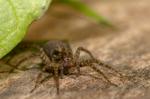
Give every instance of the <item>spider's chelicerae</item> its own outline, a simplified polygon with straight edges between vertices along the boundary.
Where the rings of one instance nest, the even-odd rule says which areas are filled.
[[[81,75],[80,74],[80,67],[87,66],[91,67],[94,70],[98,73],[102,75],[106,80],[108,82],[116,86],[115,84],[111,83],[111,82],[99,68],[97,68],[97,65],[106,67],[107,68],[117,73],[121,77],[123,76],[117,71],[110,66],[104,64],[93,56],[90,51],[82,47],[78,47],[74,54],[68,42],[59,40],[51,40],[49,41],[41,47],[37,47],[39,50],[40,48],[40,58],[42,59],[42,63],[44,64],[42,67],[42,72],[38,74],[34,88],[30,91],[32,92],[37,88],[39,84],[41,84],[46,80],[51,77],[52,74],[55,82],[57,93],[58,95],[59,93],[59,79],[64,77],[62,76],[65,75],[70,74],[69,70],[73,68],[76,68],[77,73],[76,71],[77,76]],[[83,52],[89,55],[90,57],[91,58],[86,60],[80,61],[80,53]],[[42,79],[41,80],[43,72],[45,72],[49,74],[49,76],[45,77],[46,78]]]

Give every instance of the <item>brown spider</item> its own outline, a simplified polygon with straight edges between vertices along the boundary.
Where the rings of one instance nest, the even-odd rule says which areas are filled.
[[[43,61],[44,67],[43,65],[42,70],[43,72],[52,73],[53,75],[53,76],[56,86],[57,90],[57,94],[59,94],[59,78],[62,78],[64,74],[69,74],[69,69],[73,68],[71,67],[76,67],[77,72],[77,76],[81,75],[80,74],[80,67],[84,66],[88,66],[90,67],[97,72],[103,76],[107,81],[108,82],[114,85],[116,84],[111,83],[111,81],[105,76],[103,72],[97,68],[94,64],[95,63],[99,65],[104,66],[107,68],[112,70],[119,74],[121,76],[122,76],[121,74],[111,67],[107,65],[105,65],[101,62],[95,58],[93,56],[90,51],[82,47],[78,47],[74,54],[73,53],[71,48],[68,42],[59,40],[50,40],[52,41],[48,41],[42,48],[40,48],[41,55],[40,56]],[[91,58],[90,60],[79,61],[79,58],[80,54],[82,51],[88,54]],[[49,76],[44,79],[40,81],[39,80],[41,77],[42,73],[40,73],[37,77],[36,83],[35,87],[30,91],[33,92],[37,87],[37,86],[48,78],[51,76]]]
[[[101,70],[97,68],[95,64],[98,64],[99,66],[103,66],[107,68],[112,70],[118,74],[121,78],[123,76],[117,71],[111,67],[105,64],[104,64],[93,56],[90,51],[82,47],[78,47],[74,54],[73,53],[71,48],[68,42],[60,40],[49,40],[43,47],[39,47],[35,46],[39,49],[40,49],[40,57],[42,60],[43,65],[42,67],[42,71],[41,73],[39,73],[36,79],[36,83],[34,87],[31,91],[32,92],[37,88],[39,84],[41,84],[47,80],[47,79],[51,77],[51,74],[53,74],[54,82],[55,80],[55,85],[57,90],[57,94],[59,94],[59,79],[64,77],[62,76],[65,75],[70,74],[69,70],[75,67],[77,71],[77,76],[81,75],[80,74],[80,67],[84,66],[88,66],[90,67],[97,72],[103,76],[107,81],[108,82],[113,85],[118,86],[114,84],[113,84]],[[79,60],[81,51],[87,53],[90,57],[92,59],[89,59],[82,61]],[[43,79],[40,78],[42,78],[42,72],[43,72],[45,72],[49,74],[49,76],[48,76]]]

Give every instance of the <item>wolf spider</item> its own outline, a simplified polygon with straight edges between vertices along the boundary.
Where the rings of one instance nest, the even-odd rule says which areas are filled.
[[[64,77],[62,76],[65,75],[70,74],[69,70],[74,67],[76,68],[77,73],[76,73],[78,77],[80,74],[80,67],[87,66],[91,67],[94,70],[98,73],[102,75],[106,80],[108,82],[113,85],[118,86],[114,84],[113,84],[101,70],[96,67],[96,64],[100,65],[98,66],[103,66],[109,69],[110,69],[120,75],[120,78],[122,75],[120,73],[111,67],[105,64],[104,64],[93,56],[90,51],[82,47],[78,47],[74,54],[68,42],[59,40],[53,40],[49,41],[41,47],[37,47],[40,51],[40,57],[42,60],[43,65],[42,68],[42,72],[38,74],[37,78],[36,79],[36,83],[34,87],[31,91],[32,92],[37,88],[39,84],[41,84],[47,80],[47,79],[51,77],[51,73],[54,79],[57,92],[58,95],[59,93],[59,79]],[[83,61],[81,61],[79,60],[81,51],[87,53],[90,57],[91,58]],[[45,72],[49,74],[50,75],[46,77],[42,79],[41,80],[43,72]]]

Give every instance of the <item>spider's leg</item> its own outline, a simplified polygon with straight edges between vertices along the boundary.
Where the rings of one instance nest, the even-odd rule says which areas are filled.
[[[50,64],[52,65],[44,68],[45,69],[51,67],[53,67],[54,73],[54,78],[53,76],[54,79],[57,91],[57,94],[59,94],[59,75],[58,70],[59,72],[59,66],[57,64],[53,63],[51,63],[51,62],[46,54],[43,49],[44,48],[40,48],[40,52],[41,52],[40,56],[43,61],[43,63],[47,65]],[[63,68],[61,65],[60,68],[61,66],[60,70],[61,68],[61,72],[63,75]],[[62,75],[61,74],[61,76],[62,76]]]
[[[23,69],[19,69],[18,66],[26,60],[30,58],[36,56],[40,56],[34,53],[32,53],[32,54],[22,59],[16,64],[14,65],[10,63],[10,62],[12,58],[9,59],[5,61],[2,61],[9,66],[13,68],[9,71],[0,72],[1,73],[7,73],[5,72],[11,73],[15,71],[13,70],[17,70],[24,71]],[[36,48],[40,50],[40,46],[38,46],[34,44],[30,46],[26,45],[28,46],[25,45],[25,47],[32,47]],[[24,49],[24,46],[19,46],[22,48],[23,47]],[[26,68],[25,70],[27,70]],[[25,42],[25,44],[26,44],[26,43]],[[14,56],[13,55],[13,57],[14,57]]]
[[[119,74],[120,77],[123,77],[123,75],[115,69],[112,67],[106,64],[105,64],[98,60],[95,60],[95,64],[96,62],[97,64],[105,67],[113,71],[117,74]]]
[[[30,92],[30,93],[34,92],[34,89],[35,91],[38,87],[40,85],[45,82],[51,77],[53,76],[49,74],[49,75],[42,79],[42,73],[43,72],[39,73],[36,79],[35,85],[34,87]]]
[[[57,91],[57,94],[59,94],[59,75],[58,70],[59,72],[59,66],[58,65],[54,63],[55,64],[51,63],[51,62],[46,54],[43,49],[44,48],[40,48],[40,52],[41,52],[40,56],[43,61],[43,63],[47,65],[47,64],[51,64],[51,67],[53,67],[54,73],[54,78],[53,76],[54,79]],[[60,68],[62,69],[61,71],[63,74],[63,70],[62,72],[63,69],[64,68]],[[50,67],[49,65],[48,68]],[[45,68],[47,68],[46,66]]]
[[[10,73],[14,72],[14,70],[24,71],[28,69],[22,69],[18,68],[19,65],[30,58],[34,57],[36,55],[32,54],[30,56],[26,57],[21,60],[16,64],[14,65],[9,62],[12,60],[10,60],[4,63],[6,64],[12,68],[9,72]]]
[[[0,71],[0,73],[7,73],[11,74],[12,73],[16,73],[14,72],[15,70],[22,71],[24,70],[19,69],[15,66],[9,63],[3,62],[3,64],[6,64],[10,67],[12,68],[9,70],[4,71]]]
[[[37,88],[40,83],[42,75],[42,73],[41,74],[40,72],[36,78],[36,83],[34,87],[30,92],[31,93]]]
[[[59,93],[59,73],[58,75],[59,66],[56,64],[54,67],[54,78],[53,76],[54,79],[57,92],[58,95]]]
[[[88,66],[92,68],[93,70],[102,75],[107,82],[117,87],[119,86],[115,84],[110,81],[104,73],[95,66],[93,65],[95,64],[89,64]]]
[[[40,55],[39,55],[42,60],[42,63],[46,65],[50,64],[51,62],[49,59],[49,58],[44,51],[43,48],[39,48],[40,52]]]
[[[79,58],[79,56],[81,52],[81,51],[87,53],[94,61],[95,59],[91,52],[88,50],[82,47],[78,47],[75,53],[75,58]]]
[[[105,67],[113,71],[118,74],[119,74],[120,77],[123,77],[123,75],[116,70],[110,66],[106,64],[103,63],[95,58],[90,51],[82,47],[79,47],[76,51],[75,56],[75,60],[76,62],[79,57],[81,51],[85,52],[85,53],[89,54],[89,55],[91,58],[89,62],[90,64],[90,62],[93,63],[97,63],[97,64]],[[79,64],[78,66],[77,64],[77,68],[80,68]]]
[[[78,47],[75,53],[74,57],[74,61],[77,69],[78,75],[80,74],[80,64],[79,66],[80,63],[78,61],[81,51],[86,53],[93,59],[91,60],[95,60],[95,59],[91,52],[88,50],[82,47]]]
[[[81,68],[83,66],[88,66],[101,75],[102,75],[107,82],[115,86],[118,86],[116,84],[112,83],[104,73],[99,69],[95,66],[93,60],[85,60],[81,62],[80,63]]]
[[[18,70],[24,71],[29,69],[19,69],[18,66],[25,61],[36,56],[37,56],[41,57],[42,56],[38,54],[40,53],[36,54],[38,53],[30,53],[32,54],[28,56],[19,61],[17,64],[13,65],[9,62],[12,60],[8,60],[6,64],[7,64],[12,67]],[[40,46],[32,45],[32,46],[36,48],[41,52],[41,50]]]
[[[63,65],[60,65],[60,78],[63,79],[64,72],[63,74],[64,71],[64,69]]]

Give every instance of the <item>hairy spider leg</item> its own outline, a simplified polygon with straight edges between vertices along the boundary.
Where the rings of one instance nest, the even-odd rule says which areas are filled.
[[[87,65],[90,67],[95,71],[102,75],[106,81],[112,85],[116,86],[117,88],[118,86],[110,81],[104,73],[95,66],[93,65],[95,64],[90,64],[92,65]]]
[[[123,75],[116,70],[110,66],[101,62],[101,61],[95,58],[90,51],[82,47],[80,47],[76,50],[75,55],[75,61],[77,61],[77,59],[78,59],[81,52],[82,51],[87,53],[87,55],[88,53],[91,58],[91,62],[94,62],[101,66],[103,66],[113,71],[118,74],[119,74],[120,77],[123,77]],[[77,70],[79,74],[80,72],[80,68],[79,63],[75,64],[77,65]]]
[[[7,73],[11,74],[12,73],[16,73],[13,71],[17,70],[22,71],[24,71],[16,67],[16,65],[13,65],[9,63],[4,63],[11,67],[12,68],[8,71],[0,71],[0,73]]]
[[[57,92],[58,95],[59,93],[59,72],[58,74],[59,69],[59,65],[55,65],[54,63],[54,76],[53,77],[54,79]]]
[[[64,71],[63,73],[64,69],[63,65],[60,65],[60,78],[63,79]]]
[[[40,56],[43,61],[44,64],[46,65],[51,64],[52,69],[53,67],[54,72],[54,76],[53,76],[56,88],[57,92],[58,95],[59,93],[59,75],[58,70],[59,72],[59,65],[54,63],[51,63],[51,62],[48,57],[45,53],[43,49],[44,48],[40,48],[41,55]],[[61,75],[62,77],[63,72],[63,68],[61,68],[60,68],[62,73]],[[48,66],[44,66],[46,67],[42,69],[45,70],[46,70],[46,68],[50,67]],[[62,67],[62,65],[60,65],[60,67]]]
[[[78,49],[76,50],[74,59],[76,60],[74,61],[78,63],[75,63],[77,67],[78,75],[80,74],[80,67],[81,65],[85,65],[90,67],[97,72],[103,76],[107,81],[108,82],[113,85],[117,86],[117,85],[112,83],[107,77],[106,75],[105,77],[105,75],[102,71],[95,67],[93,63],[97,63],[97,59],[95,58],[94,57],[90,51],[82,47],[78,47],[80,48],[76,48]],[[91,60],[87,60],[87,61],[81,63],[79,62],[78,62],[77,58],[78,60],[81,52],[82,51],[88,54],[91,58]],[[92,63],[92,64],[91,65],[91,63]]]
[[[41,74],[40,72],[36,78],[35,86],[34,87],[30,92],[31,93],[35,91],[38,87],[40,85],[45,82],[50,78],[53,76],[51,75],[49,75],[42,79],[41,80],[42,76],[42,71]]]
[[[80,75],[80,68],[79,61],[78,61],[81,51],[87,53],[89,55],[91,55],[89,56],[93,59],[91,60],[95,60],[95,59],[91,52],[88,50],[82,47],[78,47],[76,51],[75,52],[74,59],[75,65],[77,69],[77,76]]]
[[[40,83],[41,79],[40,81],[42,74],[43,73],[39,73],[37,77],[36,78],[35,84],[34,88],[29,92],[32,93],[34,91],[41,82]]]
[[[42,60],[45,65],[50,64],[50,62],[49,58],[44,51],[43,48],[39,48],[40,50],[40,54],[41,52],[40,56]],[[60,71],[60,78],[63,78],[63,73],[64,69],[63,65],[60,65],[60,69],[59,67]]]
[[[40,48],[40,58],[41,58],[43,63],[45,64],[43,65],[47,65],[50,64],[50,61],[48,57],[44,51],[43,48]]]
[[[26,69],[22,70],[24,69],[19,69],[18,66],[22,63],[29,58],[31,58],[35,56],[36,55],[32,54],[29,56],[24,58],[17,63],[18,64],[13,65],[9,62],[11,61],[9,60],[4,63],[8,65],[12,68],[10,71],[4,71],[0,72],[1,73],[9,73],[9,74],[14,72],[14,70],[24,71],[29,69]]]
[[[10,60],[12,59],[7,60],[5,63],[7,64],[11,67],[13,68],[9,71],[0,72],[0,73],[4,73],[8,72],[9,73],[13,73],[15,69],[16,70],[25,71],[23,69],[19,69],[18,66],[23,62],[29,58],[31,58],[35,56],[41,56],[39,55],[34,53],[33,55],[33,52],[30,56],[26,57],[21,60],[16,64],[14,65],[10,64]],[[40,46],[34,44],[31,46],[40,50],[41,49]],[[27,70],[26,68],[25,70]],[[27,47],[27,46],[26,45],[26,47]]]
[[[102,63],[100,60],[95,60],[95,64],[96,63],[101,66],[103,66],[113,71],[117,74],[119,74],[120,77],[123,77],[123,75],[119,72],[107,64]]]
[[[88,66],[98,73],[103,76],[106,81],[112,85],[117,86],[116,84],[112,83],[104,73],[98,68],[93,64],[96,62],[91,59],[87,60],[85,60],[80,62],[80,66],[83,67],[84,66]]]

